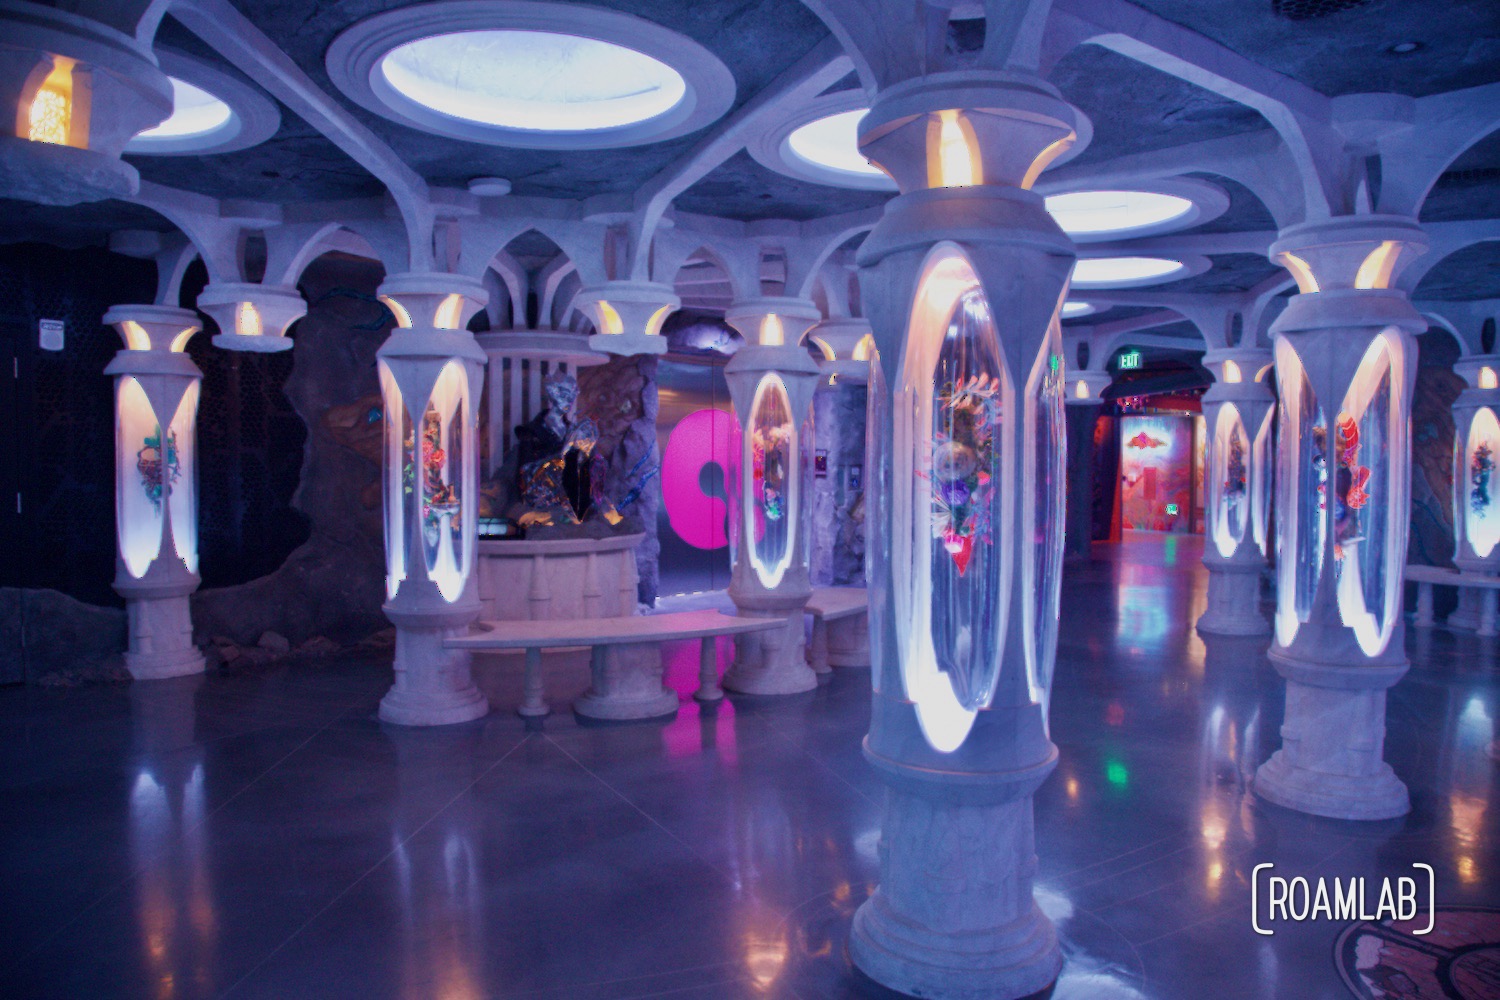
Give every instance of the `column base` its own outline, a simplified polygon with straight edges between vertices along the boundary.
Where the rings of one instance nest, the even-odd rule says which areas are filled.
[[[866,614],[862,614],[828,623],[826,664],[841,667],[869,667],[871,663],[869,640],[869,628]]]
[[[1271,631],[1270,623],[1260,610],[1260,566],[1210,566],[1207,599],[1207,608],[1196,624],[1197,631],[1201,634],[1236,636],[1256,636],[1269,635]]]
[[[472,721],[488,714],[490,707],[484,695],[471,683],[467,689],[444,692],[419,693],[402,691],[394,688],[381,700],[378,717],[383,721],[405,726],[431,726],[457,724]]]
[[[1481,604],[1479,591],[1475,588],[1459,587],[1457,591],[1458,604],[1447,617],[1445,623],[1448,628],[1469,631],[1478,631],[1480,623]]]
[[[1291,761],[1285,750],[1279,750],[1257,770],[1253,784],[1254,793],[1268,802],[1301,812],[1335,819],[1368,821],[1385,820],[1404,816],[1411,810],[1408,790],[1385,761],[1381,761],[1375,775],[1353,776],[1323,773],[1299,767]]]
[[[743,694],[760,695],[792,695],[815,689],[818,685],[818,676],[806,661],[802,611],[800,606],[790,611],[786,627],[764,632],[742,634],[735,637],[735,658],[722,679],[723,689]]]
[[[205,659],[192,641],[192,627],[189,595],[127,598],[128,647],[124,655],[124,664],[134,680],[157,680],[204,673]]]
[[[573,706],[575,714],[587,718],[610,721],[629,721],[659,718],[675,714],[679,707],[678,695],[662,685],[663,666],[660,647],[656,642],[593,647],[593,685]]]
[[[888,912],[879,890],[855,912],[849,945],[851,959],[864,974],[886,987],[911,996],[961,1000],[1017,1000],[1043,991],[1057,980],[1064,962],[1053,925],[1034,903],[1023,919],[998,930],[956,935],[939,935]]]
[[[1320,666],[1289,659],[1274,649],[1270,659],[1286,680],[1286,713],[1281,729],[1282,747],[1258,769],[1252,786],[1256,794],[1270,802],[1308,814],[1346,820],[1386,820],[1404,815],[1411,810],[1407,789],[1383,759],[1386,691],[1404,675],[1407,665]]]
[[[125,652],[124,659],[126,668],[133,679],[138,681],[166,679],[205,673],[205,659],[195,646],[186,650],[144,653]]]
[[[379,716],[383,721],[407,726],[431,726],[463,723],[482,717],[489,712],[488,702],[472,681],[470,670],[470,655],[465,651],[449,649],[442,644],[447,637],[463,634],[472,615],[467,608],[440,611],[432,614],[433,624],[429,625],[422,619],[429,617],[387,604],[386,613],[397,626],[394,665],[396,682],[380,703]]]

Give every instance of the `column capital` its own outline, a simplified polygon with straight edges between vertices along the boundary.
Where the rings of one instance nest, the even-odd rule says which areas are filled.
[[[377,290],[377,296],[394,314],[398,328],[418,330],[464,331],[470,318],[488,303],[489,296],[481,281],[466,275],[444,272],[407,272],[387,276]]]
[[[725,314],[726,322],[740,332],[748,345],[777,346],[781,345],[798,346],[803,336],[822,319],[821,311],[809,300],[784,296],[762,296],[737,300],[728,307]]]
[[[1466,356],[1453,364],[1454,371],[1465,380],[1467,387],[1464,394],[1484,392],[1495,393],[1494,402],[1500,402],[1500,354],[1485,354]]]
[[[1365,215],[1343,217],[1299,224],[1281,231],[1269,251],[1270,259],[1286,267],[1296,279],[1300,293],[1307,294],[1347,290],[1391,289],[1399,269],[1428,248],[1428,239],[1416,221],[1403,216]]]
[[[1057,89],[1036,75],[994,70],[965,70],[918,77],[881,90],[859,128],[860,151],[892,177],[902,194],[937,188],[996,186],[1029,189],[1043,169],[1075,144],[1084,115],[1065,100]]]
[[[105,323],[114,326],[124,341],[125,350],[135,352],[182,353],[192,335],[201,329],[200,317],[191,310],[166,305],[141,305],[126,304],[111,306],[102,318]]]
[[[221,332],[212,339],[215,346],[234,351],[269,353],[290,350],[294,343],[286,336],[290,326],[307,313],[307,304],[296,288],[288,286],[271,286],[247,282],[218,282],[207,285],[197,298],[198,307],[216,321]]]
[[[588,311],[598,332],[589,338],[590,347],[599,353],[626,356],[666,353],[668,344],[659,334],[667,316],[681,306],[681,300],[670,286],[654,282],[611,281],[582,289],[575,300],[577,308]]]

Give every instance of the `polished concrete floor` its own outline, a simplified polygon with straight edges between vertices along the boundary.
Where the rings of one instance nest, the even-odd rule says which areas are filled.
[[[851,915],[875,880],[880,787],[857,749],[868,719],[868,672],[844,670],[812,695],[776,700],[735,699],[710,712],[686,698],[676,719],[660,724],[582,727],[568,712],[528,725],[508,710],[519,701],[519,662],[496,658],[480,671],[498,709],[480,722],[424,732],[383,726],[373,716],[391,673],[378,657],[353,657],[244,675],[68,690],[3,689],[0,699],[0,996],[10,998],[355,998],[572,1000],[886,997],[850,971],[844,948]],[[1056,998],[1348,998],[1332,959],[1339,926],[1320,922],[1257,937],[1249,922],[1249,874],[1256,863],[1274,861],[1282,874],[1402,875],[1415,860],[1434,865],[1440,905],[1500,905],[1500,791],[1486,745],[1495,736],[1497,643],[1438,630],[1409,640],[1414,667],[1390,699],[1388,758],[1412,789],[1413,814],[1386,825],[1324,822],[1258,803],[1245,782],[1276,743],[1282,688],[1255,641],[1202,642],[1191,632],[1207,586],[1195,540],[1147,537],[1097,549],[1094,565],[1068,571],[1052,727],[1062,763],[1037,797],[1038,897],[1060,928],[1068,961]],[[587,684],[584,662],[561,660],[548,688],[562,704]],[[687,694],[695,684],[696,650],[674,649],[670,682]]]

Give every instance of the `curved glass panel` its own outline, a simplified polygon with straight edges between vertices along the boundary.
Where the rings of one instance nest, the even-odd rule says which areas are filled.
[[[1395,394],[1400,384],[1399,358],[1386,333],[1372,341],[1342,402],[1333,433],[1332,476],[1332,529],[1334,533],[1335,582],[1341,621],[1352,630],[1363,652],[1374,657],[1384,649],[1394,624],[1406,545],[1395,516],[1408,517],[1404,490],[1399,482],[1397,456],[1405,451],[1404,422]]]
[[[1213,463],[1210,502],[1213,541],[1220,555],[1227,558],[1233,555],[1243,539],[1249,516],[1249,441],[1238,409],[1233,404],[1225,404],[1220,408],[1215,424],[1213,442]]]
[[[782,378],[773,371],[762,376],[752,401],[748,429],[743,446],[746,450],[743,489],[750,502],[744,505],[744,533],[750,537],[749,548],[751,563],[763,587],[772,589],[779,585],[793,558],[794,534],[798,518],[800,452],[788,394]]]
[[[903,654],[903,679],[929,744],[946,753],[960,746],[973,724],[974,712],[990,703],[998,680],[1009,599],[1010,538],[1004,520],[1015,483],[1004,472],[1014,464],[1003,421],[1014,405],[994,318],[969,263],[955,250],[930,262],[919,287],[893,412],[892,574],[897,582],[897,626]]]
[[[1455,478],[1455,483],[1463,483],[1463,513],[1469,546],[1480,559],[1488,557],[1500,541],[1500,505],[1496,495],[1500,485],[1495,473],[1497,459],[1500,455],[1500,423],[1493,409],[1485,407],[1475,413],[1469,429],[1464,476]]]
[[[198,502],[196,452],[196,413],[199,401],[200,383],[194,379],[185,391],[170,425],[169,440],[174,441],[179,463],[179,474],[167,488],[169,513],[175,550],[189,571],[196,573],[198,569],[198,525],[197,512]]]
[[[380,361],[379,372],[384,413],[384,531],[387,566],[387,598],[394,598],[402,581],[406,578],[406,539],[405,530],[406,510],[411,505],[414,477],[411,463],[412,449],[412,428],[410,418],[407,414],[399,385],[385,362]]]
[[[1251,521],[1254,539],[1262,555],[1268,555],[1268,515],[1270,506],[1272,441],[1274,424],[1274,410],[1268,408],[1255,437],[1251,470]]]
[[[886,429],[889,418],[882,358],[867,334],[865,339],[870,342],[866,424],[867,429],[864,470],[867,480],[862,496],[866,523],[865,575],[869,599],[869,626],[875,641],[871,642],[871,683],[875,693],[881,691],[888,660],[894,659],[893,667],[900,669],[900,655],[883,641],[889,624],[886,614],[886,582],[891,564],[891,534],[878,528],[885,524],[893,486],[891,472],[892,451]]]
[[[1277,643],[1290,646],[1301,623],[1308,620],[1323,565],[1327,528],[1325,512],[1330,461],[1327,422],[1294,348],[1283,338],[1278,338],[1275,345],[1277,379],[1280,392],[1278,411],[1281,434],[1277,480],[1278,588],[1275,624]]]
[[[438,376],[423,417],[418,459],[421,471],[421,509],[419,530],[427,575],[438,587],[445,600],[453,602],[461,596],[465,580],[462,508],[468,498],[464,492],[468,382],[461,363],[455,361],[447,363]]]
[[[162,432],[148,397],[137,379],[125,375],[118,382],[116,418],[116,503],[118,540],[121,558],[128,573],[135,578],[142,577],[159,554],[166,511],[165,504],[171,482],[180,475],[180,462],[172,438],[162,441]]]
[[[1025,460],[1022,481],[1032,484],[1025,499],[1028,509],[1022,523],[1032,528],[1030,559],[1024,563],[1023,602],[1026,616],[1025,645],[1031,698],[1047,707],[1056,652],[1066,498],[1066,420],[1064,412],[1065,373],[1061,351],[1061,325],[1054,319],[1035,359],[1027,384]]]

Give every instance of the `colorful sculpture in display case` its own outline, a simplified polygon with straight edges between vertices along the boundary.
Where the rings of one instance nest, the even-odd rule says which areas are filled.
[[[195,313],[172,306],[114,306],[103,319],[117,328],[126,344],[104,371],[115,377],[116,445],[116,507],[119,564],[114,588],[126,599],[129,625],[125,665],[135,679],[156,679],[202,672],[205,661],[193,642],[189,597],[199,586],[197,512],[196,418],[202,373],[183,351],[200,324]]]
[[[812,398],[822,372],[798,341],[821,317],[812,303],[790,298],[767,297],[734,303],[725,316],[748,340],[724,368],[740,429],[738,446],[729,469],[731,577],[729,595],[743,615],[787,618],[785,629],[736,636],[734,660],[723,679],[724,689],[762,695],[799,693],[817,686],[817,676],[806,663],[803,611],[810,596],[808,491],[813,437],[811,421]]]
[[[896,180],[901,191],[859,250],[861,299],[874,336],[869,373],[867,522],[873,709],[865,753],[887,786],[879,887],[855,915],[849,950],[856,965],[876,981],[904,993],[929,996],[1024,996],[1046,988],[1062,965],[1055,932],[1031,897],[1035,857],[1031,797],[1057,763],[1046,720],[1056,642],[1063,532],[1066,432],[1060,312],[1076,253],[1030,186],[1039,171],[1075,139],[1076,112],[1041,80],[974,71],[914,79],[884,89],[860,126],[860,150]]]
[[[378,292],[390,308],[399,323],[376,355],[384,405],[384,510],[388,600],[383,609],[396,627],[395,684],[381,702],[380,718],[401,724],[428,725],[466,721],[487,713],[488,704],[470,679],[468,653],[443,648],[443,639],[461,633],[479,614],[480,604],[470,581],[476,546],[478,485],[476,403],[486,357],[464,325],[486,297],[480,283],[452,274],[403,274],[387,278]]]
[[[1495,471],[1500,455],[1500,404],[1500,355],[1480,355],[1461,359],[1454,368],[1468,383],[1452,406],[1455,426],[1454,474],[1455,565],[1464,570],[1491,574],[1500,573],[1500,478]]]
[[[1305,224],[1283,231],[1271,255],[1289,267],[1300,290],[1272,325],[1278,396],[1277,492],[1278,586],[1271,660],[1288,684],[1281,748],[1258,770],[1254,788],[1263,798],[1294,809],[1343,819],[1382,819],[1402,815],[1410,808],[1406,787],[1383,760],[1385,693],[1408,669],[1403,640],[1402,596],[1409,521],[1410,445],[1408,433],[1416,354],[1413,337],[1427,326],[1402,292],[1389,287],[1398,263],[1426,247],[1421,231],[1408,219],[1367,216]]]
[[[1209,433],[1206,475],[1206,535],[1204,562],[1209,571],[1207,608],[1196,624],[1199,632],[1226,635],[1264,635],[1270,626],[1260,611],[1260,581],[1266,562],[1267,470],[1273,399],[1267,382],[1271,354],[1262,348],[1231,348],[1208,352],[1204,360],[1217,379],[1202,399]]]

